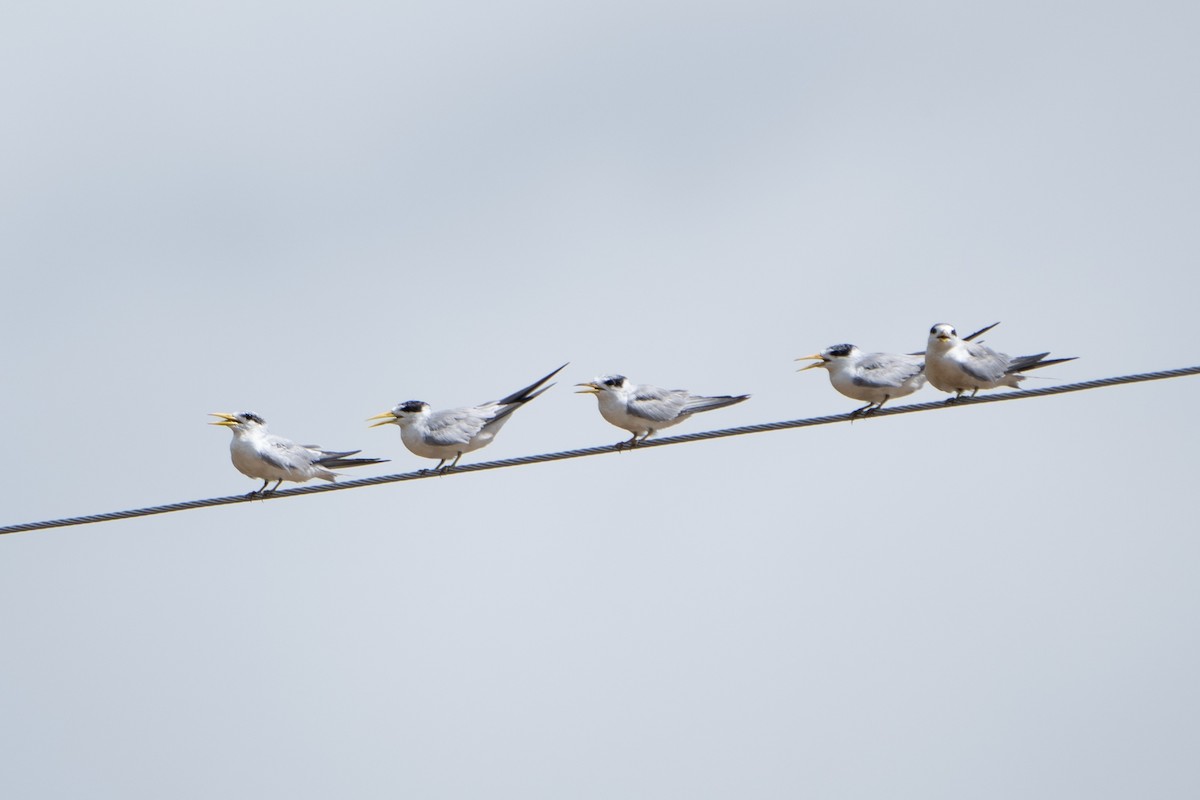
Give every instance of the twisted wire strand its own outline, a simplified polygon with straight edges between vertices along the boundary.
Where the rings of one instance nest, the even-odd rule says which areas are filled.
[[[285,489],[266,495],[237,495],[179,502],[163,505],[82,516],[1,526],[0,535],[134,518],[194,509],[264,500],[271,500],[437,477],[444,474],[428,469],[418,471]],[[1113,386],[1168,379],[1200,374],[1200,365],[1182,368],[1098,379],[1062,385],[978,396],[953,402],[940,401],[881,408],[871,414],[870,419],[927,411],[969,407],[984,404],[1049,396]],[[637,444],[635,451],[704,440],[816,426],[851,421],[847,412],[839,414],[751,425],[658,438]],[[456,466],[444,476],[451,476],[619,452],[612,444]]]

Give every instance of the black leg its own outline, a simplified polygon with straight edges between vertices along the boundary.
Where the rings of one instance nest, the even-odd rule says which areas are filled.
[[[445,467],[439,470],[440,474],[444,475],[453,469],[457,464],[462,455],[462,451],[459,451],[456,455],[452,463]],[[441,464],[438,465],[441,467]]]
[[[890,399],[890,395],[885,395],[884,399],[870,407],[870,405],[863,415],[869,415],[873,414],[882,408],[885,403]]]

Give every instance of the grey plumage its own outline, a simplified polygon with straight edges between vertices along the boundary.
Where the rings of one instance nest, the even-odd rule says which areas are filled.
[[[649,384],[635,385],[622,375],[607,375],[586,383],[576,384],[584,388],[581,393],[591,393],[597,396],[600,413],[610,423],[631,432],[633,438],[619,443],[618,447],[635,445],[659,430],[679,423],[694,414],[724,408],[748,399],[749,395],[727,396],[700,396],[681,389],[666,389]]]
[[[238,414],[220,413],[212,414],[222,419],[211,424],[230,428],[233,435],[230,445],[231,460],[238,470],[249,477],[263,480],[263,486],[251,494],[266,494],[268,484],[274,479],[275,485],[268,491],[275,491],[283,481],[304,482],[315,477],[334,482],[338,476],[334,469],[385,463],[386,459],[364,458],[349,458],[362,451],[338,451],[324,450],[314,445],[302,445],[268,432],[263,418],[248,411]]]
[[[748,399],[749,395],[735,396],[695,396],[682,389],[669,390],[648,385],[639,385],[626,406],[628,413],[646,420],[660,423],[671,421],[684,416],[725,407]]]
[[[464,453],[471,452],[488,445],[516,410],[542,394],[553,385],[546,383],[568,365],[564,364],[542,378],[500,399],[473,406],[433,411],[428,403],[421,401],[408,401],[398,404],[389,411],[375,416],[370,420],[382,420],[371,427],[394,424],[400,427],[402,441],[409,450],[418,456],[440,459],[436,469],[441,469],[448,461],[452,461],[445,469],[452,469]]]
[[[856,409],[850,413],[851,419],[871,413],[880,408],[889,400],[909,395],[920,389],[925,382],[923,357],[917,354],[863,353],[853,344],[839,344],[796,360],[811,360],[815,362],[799,371],[822,368],[828,372],[831,384],[840,393],[853,399],[866,402],[865,406]]]
[[[859,369],[851,379],[854,384],[861,387],[886,389],[899,385],[923,373],[924,365],[922,361],[912,360],[896,355],[880,353],[872,353],[864,356],[858,363]]]
[[[319,450],[321,457],[315,462],[322,466],[333,469],[361,466],[379,463],[385,463],[387,459],[367,458],[348,458],[361,452],[361,450],[335,452]]]
[[[1075,357],[1047,359],[1048,352],[1012,357],[979,343],[960,339],[952,326],[942,323],[931,328],[926,350],[926,372],[929,382],[940,390],[955,393],[954,401],[970,390],[972,397],[978,390],[1002,387],[1018,388],[1024,376],[1020,373],[1073,360]]]

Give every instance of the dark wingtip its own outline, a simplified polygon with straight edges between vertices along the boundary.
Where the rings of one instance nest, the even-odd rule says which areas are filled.
[[[1000,324],[1000,322],[998,321],[962,338],[967,341],[972,341],[986,333]]]
[[[1045,357],[1049,355],[1049,351],[1041,353],[1014,358],[1006,370],[1006,374],[1025,372],[1078,359],[1078,357],[1067,357],[1051,359]]]
[[[1041,360],[1029,366],[1025,367],[1026,371],[1076,360],[1079,357],[1064,357],[1053,359]]]
[[[503,404],[523,403],[533,399],[550,387],[548,386],[541,386],[544,384],[568,366],[570,362],[566,362],[558,368],[531,384],[503,398],[496,402]]]
[[[359,459],[336,459],[332,461],[321,462],[324,466],[338,468],[353,467],[370,465],[374,464],[387,463],[390,459],[364,458]]]

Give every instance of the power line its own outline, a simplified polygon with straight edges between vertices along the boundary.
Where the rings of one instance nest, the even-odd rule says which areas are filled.
[[[0,528],[0,535],[141,517],[193,509],[263,500],[274,500],[297,496],[437,477],[442,475],[429,469],[412,472],[281,490],[266,496],[238,495],[182,502],[144,508],[4,526]],[[883,408],[870,415],[869,419],[926,411],[968,407],[983,404],[1042,397],[1120,385],[1167,379],[1200,374],[1200,365],[1184,368],[1099,379],[1051,387],[977,396],[954,403],[942,401]],[[849,414],[841,414],[760,424],[652,439],[636,446],[640,450],[711,439],[815,426],[849,421]],[[617,452],[613,445],[592,447],[457,466],[447,476],[604,454]]]

